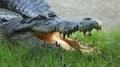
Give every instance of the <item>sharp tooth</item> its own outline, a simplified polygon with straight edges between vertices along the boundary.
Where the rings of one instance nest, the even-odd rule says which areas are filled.
[[[68,32],[67,36],[69,39],[69,35],[70,35]]]
[[[60,32],[60,36],[62,33],[63,32]]]
[[[58,45],[57,40],[55,44],[56,45]]]
[[[60,42],[59,44],[58,41],[56,45],[59,46],[60,46]]]
[[[70,33],[72,35],[75,33]]]
[[[75,33],[70,33],[72,35]]]
[[[76,32],[78,30],[79,26],[77,25],[74,29]]]
[[[57,45],[60,47],[60,44]]]
[[[73,31],[70,31],[70,33],[71,35]]]
[[[63,33],[63,38],[65,38],[66,34],[67,33]]]

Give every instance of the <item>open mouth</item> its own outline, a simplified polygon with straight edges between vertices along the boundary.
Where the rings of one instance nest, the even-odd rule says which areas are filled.
[[[77,49],[82,52],[87,52],[87,53],[95,51],[93,50],[95,49],[89,46],[85,46],[80,43],[80,42],[73,39],[70,39],[69,36],[70,34],[76,32],[74,31],[79,31],[84,33],[85,35],[88,30],[90,32],[93,28],[100,29],[102,24],[100,23],[99,22],[99,21],[93,18],[88,18],[81,20],[66,20],[59,18],[52,18],[54,19],[39,20],[35,20],[31,22],[26,24],[14,23],[7,23],[9,24],[5,25],[7,27],[8,25],[8,28],[6,28],[11,31],[10,32],[8,31],[4,31],[8,33],[9,32],[10,37],[12,33],[13,36],[16,33],[28,31],[31,31],[35,33],[35,36],[47,44],[51,44],[58,45],[64,49],[67,50],[73,50]],[[15,17],[23,19],[20,17],[16,16]],[[7,14],[3,15],[6,17]],[[6,22],[6,20],[2,20],[5,22]],[[9,20],[12,20],[11,17]],[[14,14],[13,16],[12,18],[14,18]],[[11,14],[10,17],[12,16]],[[19,20],[20,22],[20,19]],[[4,28],[6,29],[5,27]],[[8,29],[9,28],[11,29]],[[60,33],[61,32],[63,33]]]
[[[76,50],[76,49],[84,53],[88,53],[93,52],[95,51],[96,53],[96,50],[93,50],[95,49],[89,46],[85,46],[81,44],[80,43],[79,41],[72,39],[71,39],[68,37],[66,36],[70,34],[65,35],[61,34],[58,32],[51,32],[53,33],[48,33],[44,34],[36,33],[35,36],[46,43],[49,44],[59,45],[61,47],[66,50]],[[98,52],[99,51],[97,51],[97,52]]]

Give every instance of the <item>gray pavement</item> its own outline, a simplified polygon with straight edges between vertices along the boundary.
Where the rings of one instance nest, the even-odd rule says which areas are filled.
[[[81,19],[85,17],[93,17],[98,19],[102,21],[103,25],[103,31],[109,31],[107,30],[117,29],[118,26],[119,28],[120,22],[120,0],[46,0],[49,4],[50,6],[51,4],[51,10],[52,8],[54,12],[55,11],[59,16],[64,18],[67,19],[79,19],[79,18]]]

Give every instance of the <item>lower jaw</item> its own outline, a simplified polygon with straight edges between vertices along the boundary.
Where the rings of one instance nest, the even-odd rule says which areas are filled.
[[[70,50],[72,48],[77,49],[79,46],[80,45],[79,42],[78,42],[74,40],[69,38],[65,38],[61,35],[60,34],[59,32],[54,32],[50,34],[44,34],[36,33],[35,36],[46,43],[51,44],[59,45],[61,47],[66,50]]]
[[[81,44],[79,44],[81,43],[77,41],[69,38],[65,38],[61,35],[60,34],[59,32],[52,32],[54,33],[46,34],[35,33],[35,36],[44,42],[48,44],[51,44],[58,45],[64,49],[67,50],[76,50],[76,49],[82,52],[83,53],[90,53],[94,51],[93,48],[92,48],[89,46],[85,46]]]

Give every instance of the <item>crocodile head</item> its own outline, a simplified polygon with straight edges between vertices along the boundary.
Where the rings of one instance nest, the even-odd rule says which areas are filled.
[[[59,18],[53,18],[53,19],[37,20],[35,20],[31,22],[26,24],[14,23],[8,22],[10,23],[5,23],[1,25],[1,28],[4,28],[5,30],[1,32],[6,32],[3,34],[9,35],[13,33],[16,34],[16,32],[19,33],[21,32],[32,31],[35,36],[36,37],[40,39],[40,41],[41,41],[47,44],[52,45],[50,44],[58,45],[64,49],[67,50],[73,50],[77,49],[83,52],[88,52],[86,53],[93,52],[94,49],[91,47],[82,45],[79,41],[72,39],[69,38],[69,35],[77,31],[79,31],[83,32],[83,33],[88,31],[89,32],[94,29],[99,30],[101,30],[101,27],[102,25],[100,21],[96,19],[92,18],[87,18],[80,20],[67,20]],[[12,20],[10,18],[8,19],[8,16],[10,15],[7,15],[7,16],[8,21]],[[2,15],[1,17],[3,17]],[[2,23],[2,20],[1,21]]]
[[[92,32],[90,31],[94,29],[99,30],[101,30],[101,25],[100,21],[97,20],[93,18],[86,18],[82,20],[66,20],[56,17],[52,18],[49,18],[41,20],[34,20],[30,23],[26,24],[15,23],[17,24],[9,23],[7,23],[11,25],[9,26],[8,27],[6,23],[5,23],[2,25],[0,25],[1,26],[7,27],[5,29],[5,33],[6,31],[7,33],[8,34],[17,31],[24,31],[22,30],[32,31],[35,35],[37,37],[44,42],[50,44],[56,44],[56,43],[60,45],[63,48],[67,50],[70,50],[71,48],[75,49],[79,49],[81,51],[88,52],[92,51],[90,49],[92,48],[85,46],[84,46],[80,44],[80,43],[75,40],[73,40],[71,39],[66,37],[66,35],[69,37],[69,35],[77,31],[80,31],[84,33],[84,36],[86,36],[86,32]],[[49,11],[49,5],[48,5],[43,1],[45,0],[42,0],[34,1],[34,3],[32,3],[33,1],[31,0],[26,1],[24,0],[15,0],[17,1],[10,0],[6,1],[8,0],[1,0],[0,2],[0,6],[4,6],[4,8],[8,8],[19,13],[19,14],[24,15],[24,14],[28,17],[33,17],[35,18],[40,15],[41,16],[45,17],[49,17],[48,15]],[[30,4],[32,5],[29,7],[24,7],[27,6]],[[10,31],[7,31],[6,29],[9,29],[10,27]],[[50,17],[53,16],[53,14],[51,14]],[[37,7],[34,6],[39,6],[39,8]],[[40,4],[37,3],[39,2]],[[30,8],[33,7],[35,8]],[[43,13],[44,12],[46,13]]]
[[[77,31],[83,32],[85,36],[86,32],[90,32],[94,29],[99,30],[101,30],[102,25],[100,21],[96,19],[92,18],[86,18],[82,20],[66,20],[58,18],[53,18],[55,19],[41,20],[42,21],[38,20],[38,21],[36,20],[32,21],[37,23],[31,27],[31,30],[34,31],[35,36],[44,42],[48,44],[54,44],[58,45],[66,50],[71,50],[78,49],[83,52],[92,52],[93,50],[94,49],[88,46],[84,46],[81,44],[80,43],[80,42],[73,39],[71,39],[70,40],[69,35],[76,32]]]

